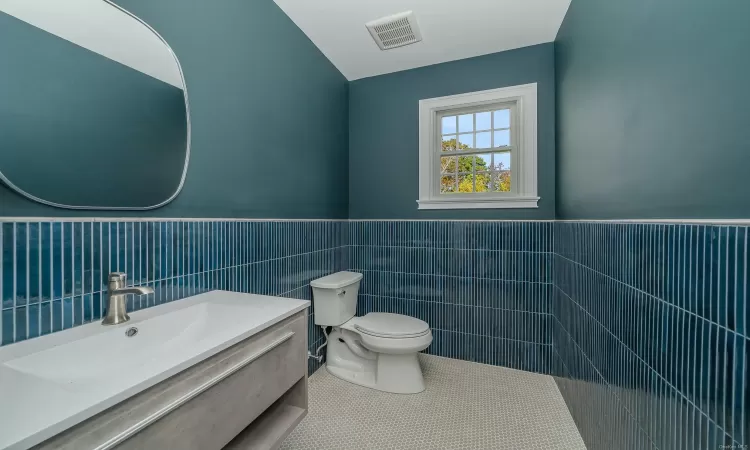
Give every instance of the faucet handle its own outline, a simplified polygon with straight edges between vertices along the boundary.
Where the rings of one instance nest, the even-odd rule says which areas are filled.
[[[108,288],[110,291],[123,288],[126,286],[126,281],[127,275],[123,272],[111,272],[108,277]]]
[[[119,282],[124,284],[126,282],[127,274],[123,272],[113,272],[109,274],[108,282]]]

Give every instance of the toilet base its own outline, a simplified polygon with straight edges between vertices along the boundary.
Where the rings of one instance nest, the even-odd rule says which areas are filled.
[[[329,342],[327,352],[326,370],[336,377],[358,385],[386,392],[401,394],[414,394],[424,391],[425,387],[423,375],[418,359],[417,352],[405,354],[389,354],[372,352],[366,349],[362,356],[354,354],[345,343],[340,341],[342,331],[334,330],[329,337]]]

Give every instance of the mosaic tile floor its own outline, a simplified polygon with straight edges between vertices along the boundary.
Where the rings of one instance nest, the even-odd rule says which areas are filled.
[[[333,377],[322,367],[309,380],[309,414],[283,444],[282,449],[326,450],[375,449],[467,449],[556,449],[565,450],[586,449],[553,379],[549,376],[427,355],[419,355],[427,386],[426,392],[415,395],[388,394],[355,385]]]

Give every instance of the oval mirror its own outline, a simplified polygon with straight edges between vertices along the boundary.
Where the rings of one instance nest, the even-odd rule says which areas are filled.
[[[49,205],[75,209],[152,209],[170,202],[182,188],[189,160],[190,122],[186,89],[180,64],[171,49],[158,33],[138,18],[106,0],[0,0],[0,166],[0,180],[24,197]]]

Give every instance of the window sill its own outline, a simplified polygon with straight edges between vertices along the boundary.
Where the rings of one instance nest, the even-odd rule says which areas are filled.
[[[513,197],[469,200],[465,199],[439,199],[417,200],[419,210],[457,209],[507,209],[538,208],[538,203],[539,197],[519,197]]]

